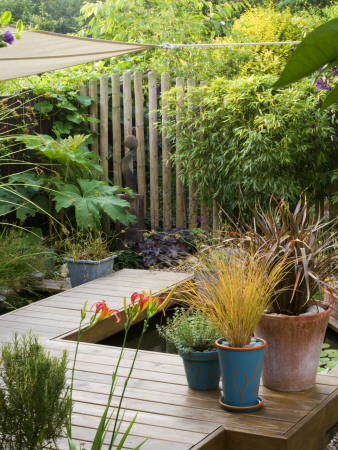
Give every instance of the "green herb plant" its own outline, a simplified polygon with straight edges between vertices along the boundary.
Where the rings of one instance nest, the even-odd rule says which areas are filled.
[[[215,350],[215,341],[220,337],[220,333],[205,317],[198,309],[193,309],[187,310],[182,307],[176,309],[172,318],[167,318],[165,325],[157,325],[157,331],[163,338],[174,345],[177,349],[183,353],[188,354],[194,351],[200,351]]]
[[[57,439],[61,437],[72,407],[72,403],[66,381],[67,353],[64,351],[61,359],[50,356],[38,342],[37,337],[29,333],[20,337],[16,333],[13,340],[13,344],[6,344],[2,347],[1,354],[2,369],[0,379],[1,383],[0,396],[0,448],[11,450],[22,450],[41,449],[51,445],[56,446]]]

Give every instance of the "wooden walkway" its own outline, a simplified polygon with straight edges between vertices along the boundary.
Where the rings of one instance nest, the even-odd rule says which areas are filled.
[[[126,409],[125,420],[121,430],[125,430],[137,411],[138,417],[124,448],[133,448],[143,440],[149,438],[142,448],[157,450],[184,450],[189,449],[222,450],[322,450],[326,444],[326,434],[338,421],[338,368],[326,375],[318,375],[316,386],[309,391],[297,393],[280,393],[261,387],[260,391],[266,403],[260,410],[247,414],[237,414],[224,411],[218,404],[219,391],[193,391],[187,387],[183,366],[179,356],[146,351],[140,351],[122,406]],[[144,289],[158,293],[168,290],[172,285],[184,282],[188,275],[180,273],[124,269],[112,275],[58,294],[0,317],[0,339],[1,343],[11,341],[14,331],[24,332],[30,329],[39,337],[42,344],[55,355],[60,355],[63,349],[68,349],[71,368],[76,343],[62,338],[76,330],[79,322],[81,308],[87,299],[89,306],[97,301],[106,300],[110,307],[122,310],[123,297]],[[75,375],[74,395],[73,434],[78,443],[83,442],[88,450],[107,399],[113,367],[121,349],[90,343],[81,343]],[[133,356],[133,350],[126,350],[119,375],[116,391],[116,396],[120,393]],[[103,327],[99,330],[100,338],[105,337],[115,322],[108,319]],[[60,449],[68,449],[66,441],[60,440]],[[115,399],[112,406],[118,405]]]

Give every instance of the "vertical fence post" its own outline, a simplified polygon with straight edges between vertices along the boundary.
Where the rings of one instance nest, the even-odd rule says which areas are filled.
[[[100,77],[100,155],[102,159],[102,163],[103,171],[104,178],[109,179],[108,160],[108,76],[104,75]]]
[[[161,86],[162,108],[162,126],[163,124],[162,133],[162,165],[163,181],[162,185],[163,193],[163,226],[164,230],[169,230],[171,227],[171,175],[170,144],[170,140],[168,137],[167,132],[164,128],[169,119],[168,107],[169,105],[168,99],[166,97],[166,92],[170,90],[169,74],[163,73],[161,76]]]
[[[109,101],[108,94],[108,84],[109,80],[108,76],[104,75],[100,77],[100,155],[102,159],[103,175],[103,179],[109,180],[108,152],[108,105]],[[106,235],[110,235],[110,218],[105,215],[102,221],[102,228]]]
[[[185,228],[185,214],[184,193],[184,189],[182,181],[180,176],[182,168],[182,164],[178,158],[176,164],[176,227],[180,227]],[[180,127],[179,122],[182,111],[184,104],[184,79],[185,78],[181,77],[176,78],[177,96],[177,119],[176,144],[176,152],[180,151],[179,150],[180,142]]]
[[[121,112],[120,101],[120,74],[115,72],[112,76],[112,116],[113,156],[114,185],[122,186],[121,154],[121,129],[120,116]]]
[[[144,110],[143,87],[143,76],[141,71],[136,71],[134,75],[134,82],[135,104],[135,114],[136,136],[138,142],[137,151],[137,173],[138,193],[143,195],[144,201],[144,211],[146,214],[146,193],[146,185],[145,162],[145,149],[144,126]]]
[[[88,86],[84,84],[80,86],[79,91],[80,96],[87,97],[88,95]],[[85,114],[88,114],[88,108],[89,107],[85,108]]]
[[[196,228],[197,224],[197,208],[196,185],[196,180],[193,180],[189,185],[189,228],[190,230]],[[196,87],[196,82],[192,79],[188,79],[187,84],[187,89],[188,93],[192,89]],[[195,114],[194,107],[190,103],[189,107],[189,111],[192,116]]]
[[[151,229],[158,228],[159,224],[159,193],[158,186],[159,182],[158,173],[158,136],[156,122],[157,124],[157,74],[152,71],[148,73],[149,85],[149,140],[150,162],[150,199],[151,221]]]
[[[98,84],[96,79],[91,79],[89,82],[89,95],[93,100],[90,106],[90,116],[95,119],[98,119],[98,88],[97,84]],[[90,129],[93,134],[92,136],[93,140],[93,143],[91,147],[91,150],[96,153],[99,154],[99,144],[98,127],[98,123],[96,122],[90,122]]]
[[[124,138],[132,134],[132,106],[131,83],[131,71],[127,71],[123,73],[123,100],[124,122]],[[125,146],[124,152],[125,154],[130,150]],[[133,160],[130,163],[130,169],[133,170]]]
[[[87,85],[81,85],[79,90],[80,94],[80,96],[87,96],[88,94],[88,92]]]

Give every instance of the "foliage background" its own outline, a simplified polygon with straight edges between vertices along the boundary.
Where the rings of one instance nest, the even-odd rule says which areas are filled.
[[[246,202],[253,204],[259,199],[264,205],[272,193],[294,203],[303,191],[314,201],[318,201],[329,192],[336,153],[335,130],[333,125],[336,119],[335,115],[332,111],[330,118],[318,108],[319,94],[314,93],[311,83],[307,80],[289,88],[280,90],[271,90],[274,78],[270,76],[253,76],[231,80],[219,78],[211,82],[209,86],[198,88],[188,97],[187,107],[180,111],[180,146],[174,157],[182,161],[184,182],[189,184],[196,179],[200,197],[205,201],[211,203],[210,192],[214,194],[227,213],[231,213],[239,206]],[[199,105],[202,112],[192,117],[189,111],[189,101],[193,105]],[[176,128],[176,118],[173,113],[168,131],[174,136]],[[172,105],[171,111],[175,111],[177,93],[173,90],[170,98]]]

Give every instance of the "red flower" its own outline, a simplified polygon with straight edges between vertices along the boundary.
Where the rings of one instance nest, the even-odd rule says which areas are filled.
[[[137,300],[139,301],[138,306],[139,304],[139,311],[142,311],[146,309],[148,304],[150,300],[150,298],[146,291],[142,291],[141,293],[136,293],[138,292],[133,293],[131,297],[131,302],[134,307]],[[157,298],[153,297],[151,299],[151,303],[157,302],[158,306],[157,307],[161,306],[161,302],[160,298],[156,297]]]
[[[109,309],[105,301],[101,301],[96,303],[91,306],[90,313],[95,305],[96,310],[94,314],[100,314],[97,319],[96,322],[101,321],[113,315],[114,315],[119,323],[121,319],[120,313],[117,309]]]
[[[134,307],[135,305],[135,301],[139,300],[139,311],[142,311],[147,308],[147,305],[149,301],[149,295],[147,295],[146,291],[142,291],[140,294],[136,292],[132,294],[131,298],[131,302]]]

